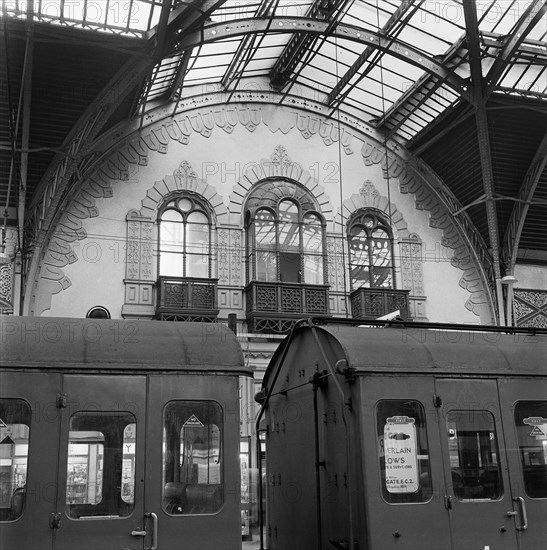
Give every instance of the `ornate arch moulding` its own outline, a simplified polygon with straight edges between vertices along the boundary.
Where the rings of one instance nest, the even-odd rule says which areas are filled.
[[[157,110],[147,118],[146,134],[130,128],[131,134],[114,129],[95,145],[113,153],[108,155],[98,154],[93,165],[88,167],[88,174],[94,169],[92,177],[87,177],[81,190],[75,193],[70,204],[59,204],[57,208],[65,208],[65,215],[52,231],[44,261],[40,263],[39,253],[33,259],[37,275],[31,283],[30,304],[26,309],[37,315],[50,307],[52,296],[71,285],[61,267],[78,260],[70,244],[86,237],[81,220],[98,214],[94,201],[100,197],[107,198],[112,196],[111,180],[131,182],[133,174],[142,166],[147,165],[149,151],[166,154],[171,140],[187,145],[194,133],[209,138],[217,127],[230,134],[239,123],[252,133],[262,123],[273,133],[287,134],[296,128],[306,140],[317,135],[327,147],[339,143],[346,155],[354,153],[355,140],[362,145],[362,154],[365,164],[383,163],[384,169],[388,166],[392,177],[402,176],[401,191],[419,193],[421,185],[416,185],[416,177],[430,189],[432,180],[419,171],[405,170],[404,161],[393,155],[400,145],[392,142],[387,165],[381,139],[374,130],[363,122],[344,114],[340,115],[340,123],[327,118],[325,112],[309,112],[313,102],[307,99],[295,100],[293,105],[276,106],[259,98],[261,92],[246,92],[245,98],[258,104],[241,103],[226,105],[214,104],[222,94],[200,97],[193,109],[184,101],[180,106],[188,111],[174,116],[166,108]],[[243,202],[240,194],[243,188],[257,181],[261,174],[268,174],[263,166],[256,164],[251,166],[230,197],[230,216],[233,208],[240,213]],[[471,268],[459,261],[458,267],[467,270],[462,281],[466,288],[472,288],[477,279],[470,274]],[[314,185],[307,172],[297,172],[296,180],[303,185]],[[313,192],[325,197],[319,201],[323,210],[330,202],[319,185]],[[35,296],[39,276],[47,286],[41,286],[40,297]],[[484,301],[475,292],[471,298],[479,307]],[[154,198],[148,195],[140,209],[149,207]],[[333,226],[332,210],[324,210],[328,222]],[[463,245],[462,258],[468,258],[468,249]],[[432,197],[432,204],[427,208],[438,208],[438,202]],[[447,235],[454,224],[451,220],[445,228]],[[294,178],[294,173],[285,173],[284,177]],[[323,106],[316,111],[327,111]],[[239,215],[236,223],[240,223]]]
[[[300,184],[310,193],[315,202],[315,208],[324,218],[328,227],[333,227],[333,212],[329,197],[327,196],[323,187],[298,163],[291,160],[284,145],[277,145],[269,159],[263,159],[255,163],[249,163],[241,179],[234,187],[233,192],[230,196],[229,210],[231,223],[240,225],[244,214],[243,208],[247,195],[255,184],[267,180],[282,179]]]

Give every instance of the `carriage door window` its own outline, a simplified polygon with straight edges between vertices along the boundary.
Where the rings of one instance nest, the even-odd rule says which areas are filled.
[[[222,456],[222,410],[218,403],[210,401],[173,401],[168,404],[164,411],[163,476],[163,509],[170,514],[204,514],[217,512],[223,504]]]
[[[421,403],[411,400],[385,400],[379,402],[377,406],[377,423],[378,451],[383,497],[389,504],[425,502],[432,497],[432,488],[428,442],[426,433],[425,414]]]
[[[108,516],[117,517],[129,515],[134,507],[135,467],[135,417],[129,413],[108,413],[82,412],[71,416],[68,449],[66,500],[66,510],[69,517],[76,518]]]
[[[547,498],[547,401],[522,401],[517,403],[514,412],[521,465],[523,471],[524,487],[527,495],[532,498]]]
[[[498,499],[502,496],[501,474],[500,470],[498,444],[493,415],[487,411],[456,411],[448,412],[446,421],[448,433],[449,456],[454,494],[460,500]]]
[[[20,517],[24,511],[25,499],[31,411],[27,402],[19,399],[0,399],[0,521],[13,521]]]

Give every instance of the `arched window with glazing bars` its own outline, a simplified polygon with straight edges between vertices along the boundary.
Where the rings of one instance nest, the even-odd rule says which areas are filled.
[[[393,242],[392,231],[386,219],[379,212],[369,209],[361,209],[353,214],[350,218],[347,231],[349,247],[350,263],[350,278],[352,291],[359,288],[385,288],[390,289],[395,288]]]
[[[210,217],[204,205],[198,198],[191,195],[186,195],[174,198],[166,203],[159,212],[159,277],[178,277],[211,278],[211,222]]]
[[[247,254],[248,280],[290,283],[325,284],[324,220],[316,211],[308,209],[309,205],[291,196],[274,201],[264,201],[265,206],[249,210],[247,214]]]

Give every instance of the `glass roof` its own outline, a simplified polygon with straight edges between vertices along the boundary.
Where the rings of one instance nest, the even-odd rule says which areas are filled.
[[[62,25],[141,37],[158,23],[163,0],[1,0],[3,13],[23,19],[28,18],[28,10],[32,7],[34,20]]]
[[[547,99],[547,26],[544,0],[475,0],[476,10],[465,9],[474,3],[461,0],[247,0],[172,0],[172,6],[184,27],[184,10],[212,10],[203,26],[195,31],[183,30],[179,44],[166,52],[150,76],[140,103],[153,106],[156,101],[177,100],[213,91],[226,92],[252,89],[278,93],[276,101],[283,103],[296,96],[319,102],[332,113],[337,109],[361,120],[372,121],[391,135],[407,141],[461,99],[473,100],[473,89],[467,44],[475,40],[480,56],[477,65],[482,75],[494,79],[487,93],[516,94]],[[34,18],[39,21],[139,37],[145,40],[155,32],[164,0],[34,0]],[[1,0],[4,14],[25,18],[29,0]]]

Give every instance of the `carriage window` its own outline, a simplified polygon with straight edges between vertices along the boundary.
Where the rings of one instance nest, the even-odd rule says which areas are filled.
[[[25,501],[31,410],[27,402],[19,399],[0,399],[0,521],[13,521],[20,517],[24,511]]]
[[[103,516],[118,517],[129,515],[134,507],[135,466],[135,417],[129,413],[108,413],[82,412],[71,416],[68,449],[66,500],[66,509],[68,517],[79,518]]]
[[[524,485],[527,495],[532,498],[547,498],[547,401],[522,401],[517,402],[514,413],[521,464],[523,471]]]
[[[502,491],[498,446],[493,414],[487,411],[470,410],[462,411],[457,410],[448,412],[446,421],[448,433],[448,445],[454,495],[460,500],[497,499],[501,497]]]
[[[164,413],[163,476],[163,509],[170,514],[204,514],[217,512],[223,504],[222,455],[222,410],[218,403],[210,401],[172,401],[166,407]]]
[[[377,403],[377,428],[378,452],[382,486],[382,493],[385,500],[390,503],[409,503],[424,502],[430,499],[433,493],[432,488],[429,454],[424,411],[422,404],[417,401],[409,400],[384,400]]]

